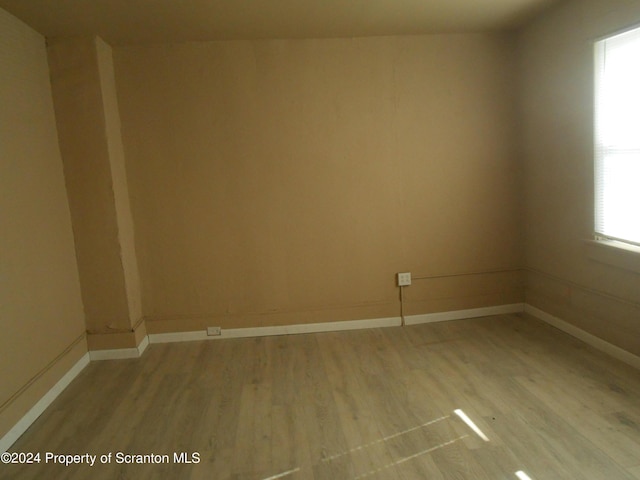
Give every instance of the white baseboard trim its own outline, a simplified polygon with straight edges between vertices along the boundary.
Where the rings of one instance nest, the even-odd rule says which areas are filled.
[[[636,368],[640,369],[640,357],[633,354],[596,336],[589,333],[563,320],[533,306],[525,303],[525,312],[561,330],[570,335],[579,339],[597,349],[623,362]]]
[[[149,344],[149,337],[145,336],[141,343],[137,347],[133,348],[98,350],[89,351],[91,361],[138,358],[141,357]]]
[[[90,355],[87,353],[77,361],[74,365],[46,394],[17,422],[0,440],[0,452],[5,453],[15,442],[60,394],[71,382],[90,362]]]
[[[149,345],[149,339],[148,335],[145,335],[145,336],[138,346],[137,348],[139,353],[139,356],[141,356]]]
[[[405,318],[405,325],[413,325],[446,321],[472,318],[504,314],[519,313],[524,311],[524,303],[511,304],[494,306],[470,309],[454,311],[440,312],[426,314],[407,316]]]
[[[299,334],[377,328],[401,326],[401,317],[386,318],[320,323],[262,327],[227,329],[222,329],[221,335],[215,336],[208,336],[205,330],[200,331],[164,333],[150,334],[148,335],[150,343],[164,343],[203,340],[210,340],[267,336]]]

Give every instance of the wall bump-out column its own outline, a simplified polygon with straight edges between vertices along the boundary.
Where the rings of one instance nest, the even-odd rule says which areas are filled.
[[[142,319],[139,278],[121,135],[119,111],[116,97],[111,48],[99,38],[91,37],[48,39],[48,52],[58,132],[72,219],[85,313],[89,348],[93,350],[136,347],[145,335]]]

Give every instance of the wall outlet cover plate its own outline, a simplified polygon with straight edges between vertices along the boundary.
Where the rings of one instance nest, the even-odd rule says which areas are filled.
[[[397,280],[398,286],[410,286],[411,284],[411,273],[409,272],[405,272],[403,273],[398,273],[397,276]]]
[[[207,335],[210,336],[220,336],[221,334],[221,327],[207,327]]]

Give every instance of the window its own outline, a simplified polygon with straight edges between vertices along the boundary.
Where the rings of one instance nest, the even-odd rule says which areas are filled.
[[[596,73],[595,84],[595,233],[596,237],[640,245],[640,27],[630,31],[609,37],[596,43],[595,48]]]

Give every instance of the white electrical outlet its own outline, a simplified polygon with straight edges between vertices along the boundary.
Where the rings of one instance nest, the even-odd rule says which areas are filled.
[[[405,272],[403,273],[398,273],[397,276],[397,280],[398,286],[410,286],[411,284],[411,273],[409,272]]]
[[[207,327],[207,335],[210,336],[220,336],[221,334],[221,327]]]

